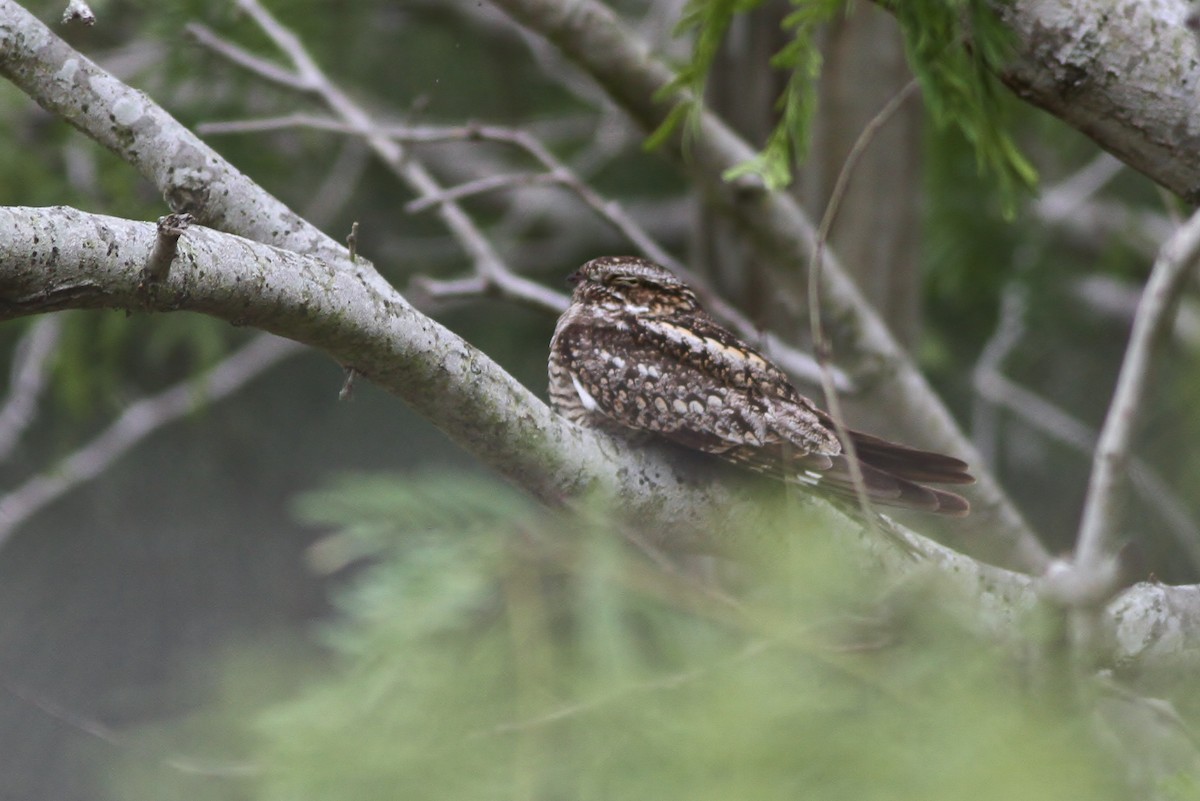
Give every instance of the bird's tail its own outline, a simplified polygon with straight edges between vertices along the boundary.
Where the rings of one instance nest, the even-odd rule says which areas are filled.
[[[879,505],[917,510],[958,517],[969,515],[970,505],[966,499],[956,493],[924,485],[929,484],[969,484],[975,481],[968,471],[968,465],[955,457],[909,447],[854,430],[849,431],[861,471],[864,487],[871,501]],[[847,456],[830,457],[831,464],[820,471],[820,487],[851,498],[857,495]]]

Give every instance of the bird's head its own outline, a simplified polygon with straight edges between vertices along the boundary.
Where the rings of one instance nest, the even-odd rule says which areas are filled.
[[[623,257],[602,257],[589,261],[571,275],[568,280],[575,285],[572,298],[573,303],[599,306],[612,311],[620,311],[640,316],[670,316],[680,313],[694,313],[700,307],[693,291],[664,267],[642,258],[627,256]]]

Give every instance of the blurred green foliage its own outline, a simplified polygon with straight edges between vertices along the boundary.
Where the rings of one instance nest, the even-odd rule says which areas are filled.
[[[837,519],[801,506],[782,532],[753,532],[754,552],[732,572],[743,599],[730,602],[700,570],[663,570],[620,539],[622,526],[600,502],[575,513],[542,510],[504,485],[468,473],[351,477],[299,501],[301,516],[334,530],[313,548],[324,564],[361,563],[339,596],[340,617],[322,630],[336,657],[325,676],[296,684],[292,696],[265,709],[244,758],[255,766],[256,778],[231,783],[229,798],[282,799],[686,798],[957,799],[1128,798],[1109,754],[1093,741],[1087,718],[1065,698],[1030,693],[1017,649],[1001,649],[971,633],[969,603],[923,583],[886,588],[828,536]],[[153,797],[133,794],[117,779],[124,798]]]

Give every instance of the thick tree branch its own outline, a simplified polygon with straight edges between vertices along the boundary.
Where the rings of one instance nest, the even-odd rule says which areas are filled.
[[[76,51],[23,8],[10,0],[0,0],[0,72],[45,109],[65,120],[113,152],[153,183],[174,211],[192,213],[200,224],[300,252],[335,257],[345,249],[256,185],[141,92],[132,89]]]
[[[322,350],[405,400],[470,452],[527,491],[555,504],[599,488],[617,494],[620,507],[639,520],[643,539],[656,547],[723,547],[729,532],[750,530],[765,512],[762,502],[717,466],[688,460],[671,451],[629,446],[565,422],[479,351],[417,311],[392,291],[381,293],[339,264],[332,264],[193,225],[180,239],[177,260],[152,300],[157,310],[192,310],[278,334]],[[139,270],[155,243],[156,226],[60,208],[46,209],[0,208],[0,319],[67,308],[140,308],[147,300],[139,290]],[[857,538],[871,558],[895,577],[927,572],[958,588],[979,607],[979,625],[1001,636],[1012,636],[1015,624],[1036,602],[1031,578],[980,563],[888,522],[894,536],[904,539],[920,559],[916,561],[874,538],[859,524],[814,499],[806,504],[834,535]],[[1160,677],[1172,675],[1162,666],[1200,668],[1200,588],[1141,584],[1116,599],[1104,619],[1113,661],[1127,670]]]
[[[594,485],[618,494],[623,506],[664,524],[654,530],[653,544],[667,548],[716,547],[721,532],[759,517],[752,499],[726,482],[700,481],[708,468],[683,469],[652,449],[631,449],[611,439],[566,423],[485,355],[415,309],[395,290],[366,282],[343,261],[331,263],[194,226],[180,238],[175,263],[150,299],[140,289],[140,270],[155,243],[155,226],[66,209],[0,209],[0,320],[75,307],[198,311],[241,325],[252,326],[316,347],[403,399],[471,453],[534,496],[553,504],[582,495]]]
[[[851,379],[866,387],[863,397],[888,411],[897,437],[956,454],[970,462],[980,481],[970,492],[974,512],[967,522],[974,534],[971,550],[1003,564],[1038,572],[1047,562],[1047,554],[985,467],[946,409],[845,272],[833,253],[825,252],[821,296],[826,316],[843,327],[847,344],[860,369]],[[610,96],[648,132],[657,128],[681,96],[656,99],[673,75],[608,8],[596,0],[490,0],[520,24],[543,35],[609,92]],[[724,180],[727,170],[750,159],[755,152],[712,114],[701,110],[691,124],[683,126],[665,147],[667,154],[682,165],[715,205],[740,225],[765,262],[778,266],[782,282],[806,266],[816,238],[816,229],[790,194],[768,191],[748,176],[733,182]]]
[[[1191,203],[1200,202],[1200,105],[1196,89],[1200,86],[1200,42],[1186,23],[1193,7],[1184,0],[1019,0],[995,5],[1015,35],[1017,57],[1001,77],[1015,93],[1088,135],[1107,151]]]
[[[672,256],[616,201],[607,199],[585,182],[529,132],[513,128],[475,124],[453,127],[374,126],[370,131],[362,131],[340,121],[304,114],[293,114],[280,117],[227,122],[203,123],[197,127],[201,133],[216,134],[264,132],[297,128],[308,128],[358,136],[380,133],[402,144],[484,141],[510,144],[525,151],[546,169],[542,180],[564,186],[632,243],[642,255],[669,268],[693,284],[700,294],[707,309],[732,327],[747,341],[759,341],[776,362],[795,377],[815,384],[820,382],[820,369],[812,357],[788,344],[776,335],[763,331],[733,306],[707,288],[706,282]],[[567,295],[518,278],[504,262],[487,277],[476,270],[476,277],[436,281],[421,277],[414,279],[419,289],[432,297],[447,298],[475,297],[490,291],[560,314],[567,307]],[[439,193],[427,194],[409,204],[410,211],[442,202],[450,189]],[[849,392],[852,388],[846,374],[831,367],[837,389]]]

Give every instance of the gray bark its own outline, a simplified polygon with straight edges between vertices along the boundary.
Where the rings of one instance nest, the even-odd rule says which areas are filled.
[[[268,331],[314,347],[400,397],[483,462],[536,497],[553,504],[582,496],[593,489],[616,493],[621,507],[662,524],[647,530],[654,545],[685,549],[718,547],[721,533],[757,516],[752,501],[691,471],[652,449],[632,449],[608,437],[567,423],[481,352],[418,311],[384,281],[366,279],[374,271],[365,262],[325,261],[193,225],[179,240],[179,254],[164,280],[146,287],[141,269],[154,246],[155,226],[58,207],[53,209],[0,208],[0,320],[76,307],[201,312],[241,325]]]
[[[1133,168],[1192,203],[1200,201],[1200,50],[1196,34],[1185,26],[1193,7],[1183,0],[1021,0],[996,6],[1016,36],[1017,57],[1000,76],[1017,95],[1070,124]]]

